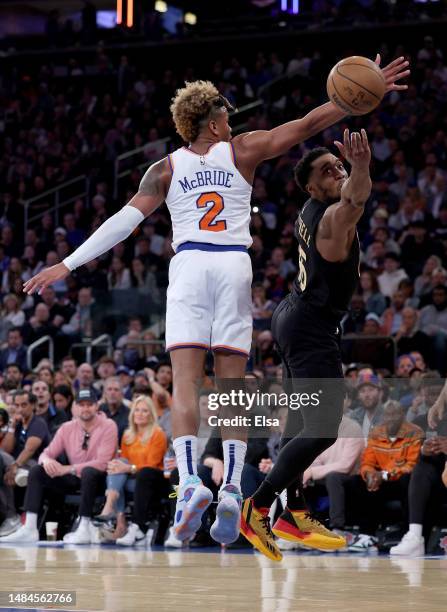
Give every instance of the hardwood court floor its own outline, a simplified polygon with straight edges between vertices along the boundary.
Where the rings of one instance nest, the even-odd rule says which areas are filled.
[[[273,563],[258,554],[235,554],[215,552],[147,550],[73,546],[64,548],[2,545],[0,549],[0,590],[76,590],[78,603],[65,609],[87,611],[116,612],[185,611],[189,612],[246,610],[267,612],[280,611],[331,611],[392,612],[412,610],[419,612],[447,610],[447,557],[397,560],[375,555],[364,556],[343,554],[286,553],[282,564]],[[23,610],[18,604],[9,610]]]

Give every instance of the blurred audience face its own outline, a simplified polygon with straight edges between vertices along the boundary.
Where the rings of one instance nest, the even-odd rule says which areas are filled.
[[[32,418],[34,410],[34,406],[29,400],[27,394],[16,394],[14,398],[15,411],[17,415],[21,416],[23,422],[28,422]]]
[[[447,307],[447,288],[443,287],[437,287],[433,289],[432,296],[433,303],[437,310],[442,310]]]
[[[45,382],[50,387],[53,383],[53,372],[48,368],[44,367],[39,369],[38,375],[38,379]]]
[[[114,363],[110,361],[105,361],[101,363],[100,363],[97,369],[99,377],[104,380],[105,379],[109,378],[115,375],[116,371],[116,367]]]
[[[62,362],[62,364],[61,369],[63,374],[67,376],[72,380],[76,379],[77,372],[77,368],[76,363],[74,359],[67,359]]]
[[[98,411],[98,404],[83,400],[75,404],[75,409],[74,414],[76,414],[76,417],[86,424],[91,422],[96,416]]]
[[[16,330],[12,331],[12,330],[8,332],[8,348],[13,349],[15,349],[22,345],[22,336],[20,331]]]
[[[135,406],[133,413],[133,418],[135,426],[142,428],[146,427],[153,422],[153,418],[152,413],[149,407],[144,401],[139,401]]]
[[[399,267],[399,262],[397,261],[393,258],[389,257],[385,257],[384,262],[384,268],[387,273],[392,273],[396,271]]]
[[[380,402],[382,393],[380,389],[375,386],[368,384],[364,384],[358,391],[358,398],[362,407],[369,411],[374,410]]]
[[[8,381],[13,383],[16,387],[20,386],[20,384],[23,378],[23,375],[19,368],[15,365],[13,364],[9,364],[11,365],[8,365],[5,371],[5,379]]]
[[[425,371],[426,369],[426,365],[425,360],[421,353],[416,351],[411,351],[410,355],[414,361],[415,365],[415,367],[421,370],[421,371]]]
[[[368,335],[379,335],[380,333],[380,324],[376,321],[372,319],[367,319],[369,320],[366,320],[363,326],[363,334]]]
[[[50,314],[49,311],[48,307],[44,304],[43,303],[39,303],[35,308],[35,316],[38,322],[42,324],[44,324],[48,322]]]
[[[41,297],[44,303],[50,308],[55,304],[56,300],[56,294],[53,288],[51,287],[46,287],[42,292]]]
[[[399,290],[393,294],[392,299],[392,306],[394,306],[395,310],[400,310],[404,307],[405,301],[405,296],[403,291]]]
[[[104,397],[108,405],[118,405],[122,403],[123,399],[123,394],[122,390],[121,385],[118,379],[114,378],[110,378],[105,382],[104,387]]]
[[[402,325],[408,330],[412,330],[416,324],[418,318],[417,311],[413,308],[407,307],[402,310]],[[417,365],[416,363],[416,367],[420,367]]]
[[[53,398],[53,402],[55,407],[58,411],[63,412],[67,410],[69,405],[69,400],[63,395],[59,393],[54,393]]]
[[[386,403],[384,410],[383,422],[387,431],[388,435],[392,437],[396,436],[401,426],[405,419],[405,412],[403,407],[397,402],[393,401]]]
[[[94,381],[94,373],[93,369],[91,365],[87,363],[83,363],[78,367],[77,377],[82,387],[83,386],[91,386]]]
[[[168,387],[172,382],[172,369],[170,365],[163,365],[159,367],[155,376],[156,379],[159,384],[164,387]]]
[[[78,297],[78,302],[79,306],[83,307],[88,306],[91,304],[92,300],[92,289],[88,287],[84,287],[79,290]]]
[[[49,407],[51,397],[49,388],[47,384],[43,381],[35,381],[32,385],[32,392],[37,398],[36,414],[39,415],[46,413]]]
[[[398,359],[398,364],[396,370],[396,375],[400,377],[408,377],[411,371],[415,367],[415,363],[409,355],[407,356],[403,356]]]

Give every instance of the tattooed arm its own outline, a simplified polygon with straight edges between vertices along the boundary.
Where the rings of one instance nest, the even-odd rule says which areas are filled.
[[[117,213],[104,222],[85,242],[61,263],[44,270],[26,282],[24,286],[24,292],[31,294],[38,290],[39,294],[48,286],[55,282],[64,278],[73,270],[94,259],[112,248],[121,241],[125,240],[144,219],[158,208],[165,198],[168,190],[171,175],[166,158],[152,165],[142,179],[137,194]]]

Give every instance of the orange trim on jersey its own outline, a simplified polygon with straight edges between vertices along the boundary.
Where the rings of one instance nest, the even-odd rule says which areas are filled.
[[[248,357],[249,353],[239,348],[232,347],[227,345],[214,345],[210,348],[213,350],[224,350],[242,354]]]
[[[168,352],[172,350],[186,348],[194,348],[206,350],[209,350],[210,346],[208,344],[198,343],[191,341],[192,342],[179,343],[166,347],[166,351],[168,351]]]

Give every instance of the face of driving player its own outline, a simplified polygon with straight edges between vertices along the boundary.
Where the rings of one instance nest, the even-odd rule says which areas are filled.
[[[340,199],[341,189],[348,177],[348,174],[341,160],[329,152],[314,160],[312,164],[312,170],[306,188],[311,197],[320,201],[329,203],[338,201]]]

